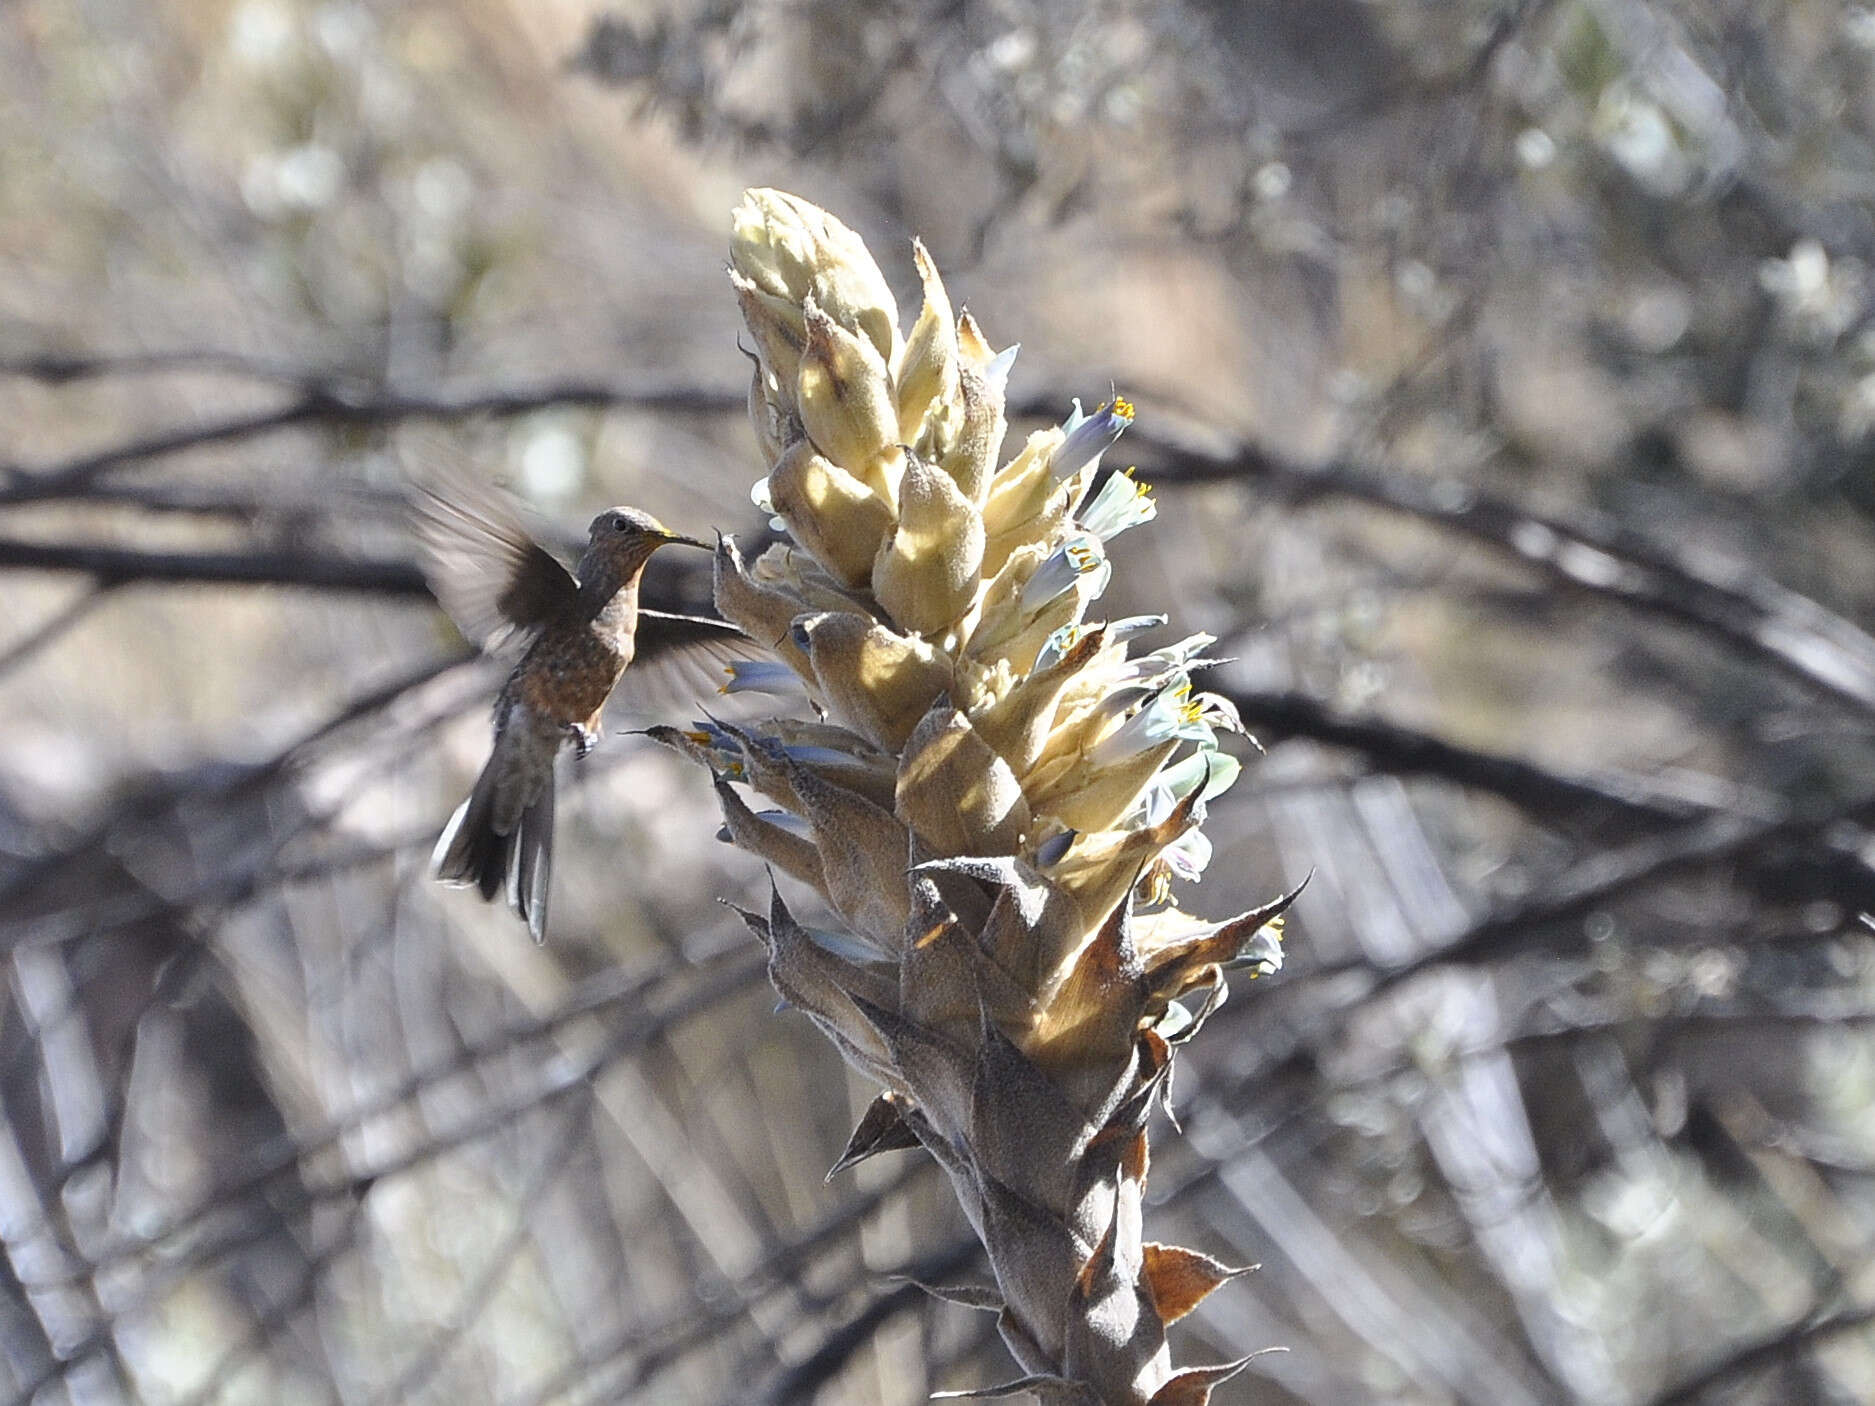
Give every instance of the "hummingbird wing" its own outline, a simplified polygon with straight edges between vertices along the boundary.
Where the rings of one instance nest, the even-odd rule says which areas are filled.
[[[613,696],[615,705],[628,713],[655,716],[663,720],[717,698],[729,678],[729,664],[754,657],[760,652],[738,629],[722,620],[641,607],[638,615],[633,662],[625,672]]]
[[[573,574],[532,536],[509,497],[486,480],[457,465],[428,472],[416,482],[411,500],[412,522],[424,554],[426,575],[437,599],[467,638],[485,650],[495,651],[572,606],[578,591]]]

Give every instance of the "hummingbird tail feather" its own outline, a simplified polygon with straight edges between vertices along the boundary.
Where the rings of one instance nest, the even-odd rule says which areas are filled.
[[[510,905],[524,920],[537,944],[545,940],[554,825],[554,781],[550,770],[540,796],[523,813],[512,840],[511,854],[507,859],[507,892]]]
[[[517,706],[506,713],[490,757],[470,794],[455,813],[435,847],[431,863],[436,878],[448,884],[475,887],[486,900],[505,890],[508,905],[524,920],[537,943],[545,939],[554,819],[554,762],[565,731],[557,724],[539,727],[524,709]]]
[[[485,900],[493,897],[501,888],[510,866],[511,837],[498,834],[493,825],[498,774],[492,758],[489,766],[484,769],[469,797],[457,808],[432,853],[432,868],[436,878],[453,886],[474,886]]]

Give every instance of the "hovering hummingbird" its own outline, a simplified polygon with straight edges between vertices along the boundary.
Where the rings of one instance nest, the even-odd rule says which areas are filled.
[[[633,678],[688,668],[700,677],[709,662],[727,662],[744,637],[723,621],[640,608],[638,587],[646,562],[661,545],[677,544],[711,550],[706,543],[672,532],[643,510],[617,506],[592,519],[586,548],[572,574],[530,534],[513,505],[490,485],[462,470],[424,476],[412,501],[432,591],[466,636],[489,652],[521,651],[494,704],[494,748],[476,784],[443,831],[431,858],[435,877],[451,885],[476,887],[487,900],[505,886],[509,904],[541,942],[546,928],[554,820],[554,768],[564,743],[584,758],[597,740],[601,711],[630,665]]]

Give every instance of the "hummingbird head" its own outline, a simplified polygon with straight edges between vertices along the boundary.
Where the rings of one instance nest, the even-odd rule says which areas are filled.
[[[634,575],[660,546],[675,543],[711,550],[707,543],[670,531],[650,514],[635,508],[622,506],[610,509],[593,518],[589,528],[589,542],[580,574],[582,581],[588,577],[587,564],[604,563],[608,574],[622,583]]]

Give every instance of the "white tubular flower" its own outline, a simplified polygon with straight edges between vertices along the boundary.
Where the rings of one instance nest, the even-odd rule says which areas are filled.
[[[1105,542],[1129,528],[1153,520],[1158,512],[1149,486],[1136,483],[1129,470],[1111,475],[1089,503],[1080,509],[1076,515],[1082,526]]]
[[[1138,824],[1155,825],[1163,822],[1173,809],[1195,790],[1200,791],[1200,801],[1207,802],[1231,788],[1241,771],[1241,762],[1213,746],[1199,751],[1180,762],[1162,769],[1150,783],[1136,819]]]
[[[1025,615],[1034,613],[1069,591],[1079,588],[1087,599],[1098,599],[1111,579],[1111,569],[1098,536],[1079,534],[1064,542],[1046,558],[1023,586],[1019,599],[1019,608]]]
[[[1039,673],[1072,651],[1077,644],[1095,630],[1101,631],[1105,641],[1115,643],[1166,624],[1169,617],[1162,615],[1144,615],[1123,618],[1112,622],[1093,625],[1078,624],[1063,627],[1049,636],[1033,667]]]
[[[1065,480],[1085,470],[1097,470],[1105,451],[1113,445],[1135,418],[1132,405],[1122,398],[1102,406],[1091,416],[1085,414],[1077,398],[1071,414],[1062,426],[1065,438],[1051,460],[1050,469],[1058,480]]]
[[[777,660],[734,660],[725,665],[726,681],[719,686],[719,691],[725,695],[746,692],[770,694],[797,694],[803,691],[804,686],[798,674],[787,665]]]
[[[1219,923],[1168,907],[1173,881],[1196,882],[1210,859],[1203,812],[1240,774],[1218,734],[1242,729],[1226,699],[1193,689],[1207,634],[1133,657],[1128,642],[1166,616],[1086,622],[1114,572],[1105,543],[1155,517],[1150,492],[1124,473],[1098,480],[1101,459],[1134,418],[1123,399],[1034,435],[999,468],[1012,346],[996,351],[969,314],[956,315],[930,255],[914,247],[924,307],[903,338],[887,283],[857,236],[832,216],[788,194],[753,190],[735,215],[730,271],[755,353],[751,416],[769,464],[754,499],[789,536],[751,563],[725,538],[715,562],[718,608],[776,656],[771,666],[736,665],[725,692],[806,689],[822,717],[650,731],[712,772],[728,838],[815,893],[845,931],[808,930],[775,893],[767,912],[743,915],[767,949],[774,985],[883,1088],[838,1165],[915,1143],[941,1163],[986,1247],[1023,1386],[1053,1400],[1132,1406],[1201,1406],[1232,1367],[1176,1369],[1164,1328],[1235,1273],[1197,1253],[1144,1242],[1145,1125],[1181,1044],[1220,1001],[1225,968],[1277,966],[1276,920],[1294,894]]]
[[[1215,736],[1204,715],[1204,705],[1193,696],[1189,677],[1180,675],[1160,688],[1119,727],[1099,742],[1088,756],[1097,765],[1111,765],[1167,742],[1182,741],[1200,742],[1215,746]]]

